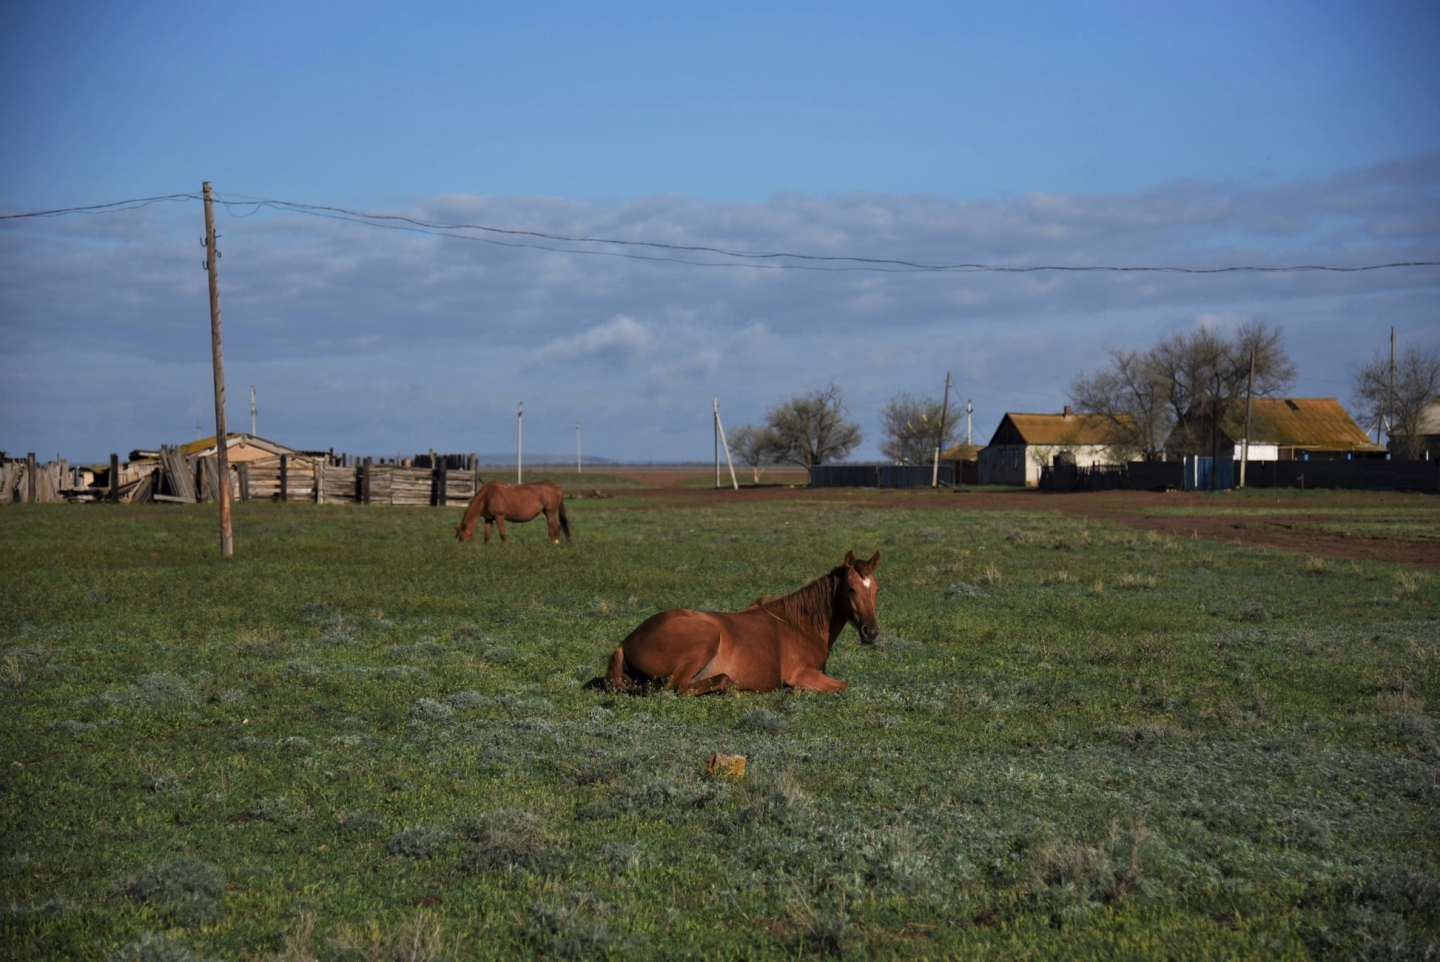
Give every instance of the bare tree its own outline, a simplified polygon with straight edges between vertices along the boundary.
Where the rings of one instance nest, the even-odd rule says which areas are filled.
[[[1264,397],[1282,393],[1294,382],[1295,370],[1282,346],[1282,331],[1260,322],[1243,324],[1230,339],[1211,328],[1201,328],[1187,335],[1182,333],[1156,346],[1162,372],[1171,386],[1170,403],[1178,421],[1166,445],[1168,451],[1219,457],[1222,435],[1236,437],[1243,433],[1244,397],[1253,355],[1254,363],[1254,393]],[[1212,487],[1217,477],[1212,472]]]
[[[823,389],[816,389],[783,402],[767,412],[766,427],[772,436],[771,454],[774,460],[806,467],[844,458],[860,443],[862,436],[859,426],[847,418],[849,412],[839,388],[832,383]]]
[[[1412,345],[1398,360],[1395,366],[1393,400],[1391,393],[1389,359],[1377,351],[1374,357],[1356,370],[1353,401],[1368,423],[1377,425],[1388,424],[1387,439],[1392,450],[1411,458],[1420,458],[1425,452],[1425,439],[1421,430],[1424,410],[1440,393],[1440,352],[1421,352]]]
[[[1088,378],[1083,371],[1072,384],[1069,398],[1077,411],[1104,416],[1113,423],[1121,440],[1111,447],[1117,460],[1157,460],[1176,419],[1167,401],[1167,382],[1151,351],[1110,351],[1111,367]]]
[[[883,456],[898,463],[930,464],[938,443],[943,451],[955,434],[953,422],[944,424],[944,437],[941,436],[942,401],[929,397],[917,398],[902,392],[885,403],[880,412],[885,439],[878,447]]]
[[[729,440],[731,450],[739,460],[751,468],[754,484],[759,485],[764,466],[775,463],[778,444],[772,431],[764,425],[746,424],[732,431]]]
[[[1261,322],[1250,322],[1228,336],[1212,326],[1177,334],[1142,352],[1113,352],[1110,369],[1088,378],[1082,374],[1072,387],[1072,399],[1078,408],[1112,418],[1124,429],[1124,415],[1132,420],[1130,443],[1140,455],[1154,457],[1162,445],[1167,455],[1219,455],[1222,434],[1237,437],[1243,430],[1244,396],[1253,353],[1254,361],[1254,390],[1259,397],[1282,394],[1294,381],[1295,369],[1283,347],[1281,330]]]

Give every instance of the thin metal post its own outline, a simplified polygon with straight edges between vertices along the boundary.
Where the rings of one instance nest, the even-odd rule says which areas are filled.
[[[576,428],[576,471],[577,475],[582,473],[581,435],[581,422],[577,421]]]
[[[523,401],[517,405],[517,484],[522,483],[523,439]]]
[[[713,417],[714,451],[715,477],[715,488],[720,489],[719,437],[719,427],[718,396],[713,398]]]

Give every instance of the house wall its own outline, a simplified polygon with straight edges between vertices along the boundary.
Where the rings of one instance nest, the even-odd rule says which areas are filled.
[[[1279,446],[1274,444],[1261,444],[1252,442],[1249,446],[1248,455],[1248,461],[1272,461],[1280,459]],[[1243,445],[1237,442],[1234,446],[1233,458],[1238,461],[1242,458]]]
[[[982,460],[980,483],[1004,484],[1031,487],[1039,485],[1042,466],[1052,463],[1054,456],[1062,451],[1070,451],[1074,456],[1077,467],[1088,467],[1098,464],[1110,464],[1117,463],[1109,447],[1102,445],[1047,445],[995,444],[981,452],[988,460],[988,482],[986,478],[985,461]]]

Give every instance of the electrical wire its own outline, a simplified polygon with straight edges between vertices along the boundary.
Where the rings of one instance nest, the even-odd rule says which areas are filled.
[[[1390,269],[1440,266],[1440,260],[1414,260],[1364,264],[1228,265],[1212,267],[1188,267],[1173,265],[1076,265],[1054,264],[1025,265],[972,262],[945,263],[853,255],[826,255],[786,251],[750,251],[707,245],[686,245],[666,242],[568,234],[503,227],[479,223],[432,221],[403,215],[377,214],[331,205],[320,205],[266,198],[216,194],[213,198],[236,218],[254,217],[262,208],[383,228],[481,242],[504,247],[535,249],[552,252],[682,264],[691,267],[842,272],[929,273],[1162,273],[1202,275],[1240,273],[1354,273]],[[78,207],[0,215],[0,221],[61,216],[76,213],[114,213],[142,208],[156,203],[200,199],[197,193],[182,193]],[[645,254],[473,236],[463,230],[567,244],[586,244],[723,256],[731,261],[702,261],[659,254]],[[235,214],[235,207],[252,207],[248,214]]]
[[[157,203],[200,199],[202,195],[195,193],[184,193],[126,200],[94,205],[12,214],[0,214],[0,220],[16,220],[20,219],[53,217],[77,213],[93,214],[98,213],[113,213],[138,209]]]

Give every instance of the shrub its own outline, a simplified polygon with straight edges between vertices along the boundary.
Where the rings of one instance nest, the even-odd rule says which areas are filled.
[[[474,623],[465,623],[456,628],[452,634],[452,640],[458,644],[472,644],[486,639],[484,634]]]
[[[430,698],[421,698],[415,702],[409,711],[408,716],[412,721],[427,723],[442,722],[453,717],[455,709],[449,704],[437,701]]]
[[[583,921],[574,909],[567,906],[549,907],[538,903],[532,912],[527,929],[527,938],[544,954],[566,959],[590,959],[606,955],[616,941],[604,926]]]
[[[510,870],[524,868],[540,871],[557,868],[562,860],[557,852],[547,845],[539,820],[531,813],[507,809],[501,809],[465,819],[456,824],[456,832],[473,844],[462,859],[462,869],[473,871],[495,868]]]
[[[402,857],[417,860],[431,857],[445,842],[449,836],[444,830],[435,827],[422,825],[406,828],[392,837],[388,846],[391,854]]]
[[[518,658],[518,651],[512,646],[499,645],[487,648],[482,651],[481,656],[486,661],[497,664],[503,664]]]
[[[464,711],[477,709],[488,702],[487,698],[472,690],[465,690],[451,695],[446,700],[446,704],[454,710]]]
[[[374,835],[383,829],[385,823],[381,817],[372,812],[366,811],[356,811],[341,814],[337,819],[337,826],[340,831],[350,834]]]
[[[120,691],[108,690],[100,696],[103,701],[122,707],[144,707],[171,704],[197,704],[201,698],[188,683],[173,674],[161,672],[142,675],[128,688]]]
[[[136,901],[152,905],[186,928],[217,920],[221,913],[218,901],[223,895],[226,887],[223,873],[213,865],[193,857],[183,857],[170,862],[148,866],[136,875],[122,880],[119,889]]]
[[[956,582],[943,589],[942,596],[949,598],[978,598],[987,596],[985,592],[973,585],[963,582]]]
[[[765,709],[756,709],[745,714],[737,723],[737,727],[762,732],[779,732],[785,730],[789,725],[789,719],[778,713]]]
[[[248,812],[249,816],[255,820],[273,822],[282,822],[287,821],[296,813],[293,804],[289,798],[281,796],[262,798],[253,803]]]
[[[128,944],[108,957],[108,962],[206,962],[203,958],[197,955],[183,942],[169,935],[147,933]]]

